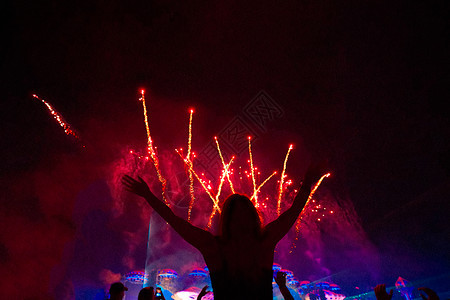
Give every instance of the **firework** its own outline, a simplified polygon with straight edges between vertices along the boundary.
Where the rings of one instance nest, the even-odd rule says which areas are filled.
[[[295,242],[298,240],[301,224],[305,215],[308,210],[310,205],[308,204],[311,202],[316,202],[312,198],[314,194],[324,179],[330,176],[331,174],[332,173],[328,173],[324,175],[323,175],[311,190],[311,191],[305,204],[301,212],[299,217],[296,222],[295,227],[296,236],[293,241],[289,253],[292,254],[294,248],[296,248]],[[318,210],[322,205],[319,204],[314,207],[311,211],[312,212],[318,212]],[[331,209],[330,214],[332,214],[335,212]],[[321,221],[320,217],[319,219],[318,217],[317,221]],[[323,207],[324,212],[326,209],[326,207]],[[325,216],[324,214],[321,216]]]
[[[194,189],[194,178],[191,170],[189,168],[188,171],[189,179],[189,183],[190,201],[188,211],[188,221],[190,221],[192,209],[195,200]],[[193,163],[191,157],[192,134],[192,122],[194,110],[192,109],[191,108],[190,113],[188,129],[188,148],[187,152],[186,159],[188,159],[192,167]]]
[[[279,187],[277,202],[277,211],[278,217],[281,213],[281,199],[283,191],[283,188],[285,176],[286,167],[288,159],[290,152],[293,148],[293,147],[292,143],[289,147],[288,151],[287,151],[283,165],[283,169],[281,175]]]
[[[229,168],[234,159],[234,156],[233,156],[228,164],[226,165],[225,166],[222,172],[218,189],[218,191],[216,195],[216,202],[219,203],[219,198],[221,193],[222,187],[226,177],[228,176]],[[211,227],[213,218],[218,210],[217,210],[215,206],[209,218],[209,222],[208,223],[207,228],[210,228]]]
[[[217,137],[214,137],[214,138],[218,152],[219,156],[221,159],[222,164],[224,169],[225,169],[226,165],[223,157]],[[228,171],[226,174],[226,177],[229,183],[230,187],[231,190],[234,195],[235,192],[234,187],[229,175]]]
[[[201,179],[198,174],[197,174],[193,168],[191,162],[190,164],[190,160],[185,159],[180,152],[176,149],[175,150],[183,160],[185,163],[185,164],[189,169],[195,177],[199,182],[205,191],[211,199],[213,202],[215,210],[216,208],[220,213],[221,211],[221,210],[218,204],[218,202],[216,202],[216,198],[213,195],[209,190],[209,189],[205,184],[205,180]]]
[[[67,121],[65,121],[61,114],[55,110],[51,104],[34,93],[32,96],[36,99],[42,102],[47,108],[53,117],[64,130],[65,133],[72,136],[79,141],[80,141],[80,137],[78,135],[72,127]],[[83,147],[85,147],[84,144]]]
[[[190,113],[188,129],[188,143],[187,158],[191,159],[190,158],[192,145],[192,123],[194,110],[192,109],[191,108]]]
[[[256,200],[257,194],[260,190],[273,176],[277,174],[277,171],[274,171],[271,175],[262,182],[255,190],[251,198],[251,201],[254,197]],[[258,207],[259,207],[259,204],[255,201],[256,202],[255,206]]]
[[[166,198],[166,184],[167,182],[165,178],[161,175],[161,171],[160,171],[158,158],[154,149],[149,127],[147,109],[145,99],[145,92],[142,88],[141,93],[141,97],[138,99],[142,102],[143,108],[144,119],[147,135],[147,151],[150,156],[151,159],[156,170],[158,179],[161,182],[162,186],[162,196],[165,203],[169,205],[169,204]]]
[[[312,188],[307,200],[301,213],[300,212],[300,217],[298,218],[296,226],[296,231],[298,235],[300,228],[300,226],[301,222],[307,208],[308,207],[311,200],[314,201],[312,198],[315,193],[322,182],[323,180],[331,175],[330,173],[327,173],[320,178],[313,188]],[[317,220],[320,221],[320,219]]]
[[[251,175],[252,182],[253,186],[253,194],[252,198],[253,198],[255,202],[255,206],[257,206],[258,201],[257,200],[256,189],[257,189],[256,185],[255,174],[255,170],[253,164],[253,158],[251,146],[251,138],[249,135],[248,140],[249,159],[249,160]]]
[[[219,201],[219,199],[221,192],[223,184],[224,184],[225,178],[229,176],[229,174],[228,176],[230,166],[232,163],[235,157],[233,155],[232,157],[228,164],[227,163],[222,171],[222,176],[221,174],[218,190],[216,197],[216,200]]]

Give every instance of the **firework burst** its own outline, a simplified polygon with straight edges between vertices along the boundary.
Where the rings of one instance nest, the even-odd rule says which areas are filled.
[[[217,137],[214,137],[218,155],[222,164],[222,168],[216,185],[206,179],[203,173],[199,174],[194,167],[195,155],[192,150],[192,127],[194,110],[190,109],[189,114],[187,152],[184,156],[182,149],[174,149],[183,162],[186,169],[186,173],[189,179],[189,194],[190,198],[187,219],[191,220],[192,211],[196,201],[194,186],[194,180],[197,180],[203,190],[208,196],[212,203],[212,209],[208,219],[207,228],[211,227],[214,218],[218,212],[221,213],[221,196],[225,182],[227,182],[231,193],[237,193],[236,185],[241,191],[246,186],[251,187],[251,199],[257,209],[265,213],[263,214],[272,220],[281,214],[283,198],[288,201],[293,199],[298,191],[288,187],[293,186],[293,181],[287,178],[286,172],[288,159],[294,145],[290,144],[284,160],[281,175],[277,187],[277,191],[275,197],[271,194],[265,195],[260,195],[262,200],[258,200],[259,195],[263,186],[279,172],[273,171],[266,179],[259,183],[256,174],[257,168],[255,166],[252,152],[251,137],[248,137],[248,164],[249,170],[244,170],[239,166],[238,180],[233,174],[231,166],[235,161],[236,156],[232,156],[228,164],[225,160]],[[157,155],[150,133],[144,91],[142,90],[140,99],[143,105],[144,118],[147,134],[147,150],[150,158],[157,172],[157,176],[163,187],[163,196],[166,203],[168,202],[166,198],[165,191],[167,180],[162,176]],[[307,201],[296,223],[295,228],[298,236],[300,225],[305,215],[305,211],[310,209],[310,203],[314,194],[324,179],[330,176],[329,173],[322,176],[312,189]],[[275,204],[270,202],[271,199],[276,199]],[[259,170],[257,174],[262,174]]]

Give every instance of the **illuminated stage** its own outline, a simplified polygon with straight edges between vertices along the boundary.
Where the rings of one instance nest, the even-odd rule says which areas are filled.
[[[144,271],[136,271],[128,273],[123,276],[124,281],[131,291],[127,294],[138,292],[142,286],[158,286],[162,288],[165,298],[170,299],[181,300],[196,299],[202,288],[206,285],[211,286],[208,270],[206,266],[203,268],[195,268],[190,270],[183,274],[179,274],[175,270],[169,269],[161,269],[151,273],[156,275],[155,280],[151,280],[148,274],[146,275]],[[278,264],[274,263],[273,268],[274,276],[280,271],[286,273],[286,285],[295,299],[301,299],[310,300],[319,298],[323,295],[326,300],[342,300],[346,297],[341,293],[340,287],[337,284],[325,282],[319,282],[299,281],[290,270],[284,269]],[[276,283],[273,280],[273,289],[274,299],[283,299]],[[212,293],[209,293],[201,299],[209,300],[214,298]],[[154,285],[149,284],[150,281],[154,281]]]

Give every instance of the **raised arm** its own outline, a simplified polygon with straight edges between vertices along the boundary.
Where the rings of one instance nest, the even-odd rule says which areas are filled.
[[[292,295],[286,285],[286,273],[279,271],[274,278],[276,283],[277,283],[281,293],[282,293],[284,300],[294,300],[293,296]]]
[[[283,238],[294,224],[305,205],[307,201],[311,191],[312,186],[325,174],[323,166],[316,165],[311,165],[306,172],[305,177],[302,183],[300,190],[296,196],[290,208],[283,213],[275,220],[270,223],[264,228],[264,232],[266,236],[271,242],[276,243]]]
[[[192,224],[174,214],[171,209],[151,192],[146,182],[139,176],[137,180],[127,175],[122,178],[122,182],[126,189],[126,190],[144,198],[155,211],[184,239],[189,243],[201,251],[203,249],[209,245],[214,239],[213,235],[207,231],[192,225]]]
[[[393,296],[393,290],[391,289],[389,293],[389,295],[386,291],[386,285],[384,284],[379,284],[374,288],[374,292],[377,300],[391,300]]]
[[[198,295],[197,300],[201,300],[203,297],[204,296],[208,293],[210,292],[208,290],[207,292],[208,285],[205,285],[202,289],[200,293]]]

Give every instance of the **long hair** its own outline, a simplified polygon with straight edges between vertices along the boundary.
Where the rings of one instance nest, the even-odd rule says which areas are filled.
[[[225,201],[222,210],[220,218],[220,232],[221,236],[225,239],[231,239],[231,226],[232,222],[251,227],[254,231],[252,234],[257,238],[261,233],[262,227],[262,223],[261,218],[257,210],[251,201],[247,196],[239,194],[231,194]],[[238,204],[240,204],[241,208],[244,212],[245,218],[240,220],[233,219],[233,215],[235,211]]]

